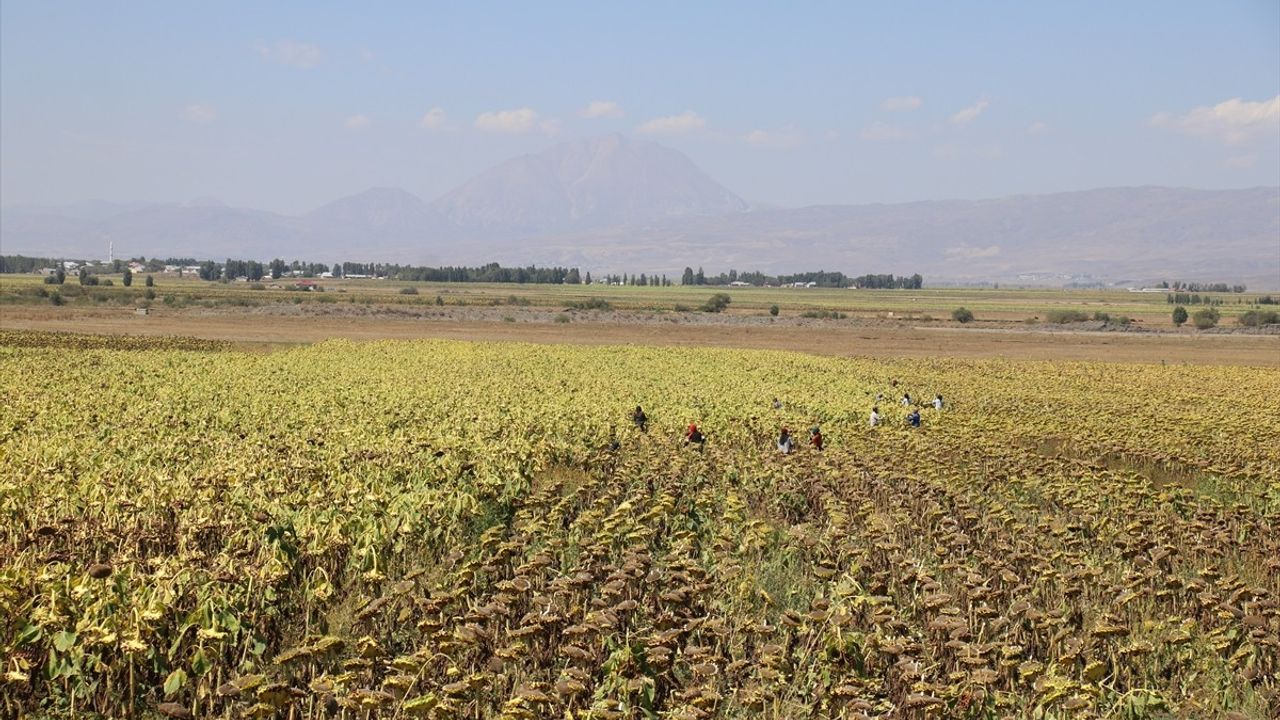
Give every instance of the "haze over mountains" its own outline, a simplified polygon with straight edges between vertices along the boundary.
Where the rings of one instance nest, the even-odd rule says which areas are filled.
[[[557,144],[544,152],[510,159],[430,202],[398,188],[374,188],[295,216],[205,202],[166,204],[89,202],[67,207],[6,207],[0,215],[0,244],[5,254],[78,257],[103,257],[110,239],[118,256],[386,261],[419,264],[562,264],[594,271],[678,273],[684,266],[776,272],[823,269],[852,273],[922,273],[927,279],[1010,280],[1023,276],[1082,275],[1113,279],[1173,278],[1244,282],[1257,287],[1280,287],[1280,187],[1214,191],[1156,187],[1118,188],[983,200],[953,200],[884,205],[829,205],[790,209],[754,207],[711,178],[679,152],[651,142],[611,135]]]

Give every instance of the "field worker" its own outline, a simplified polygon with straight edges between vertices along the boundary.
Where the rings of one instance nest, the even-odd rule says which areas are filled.
[[[904,393],[903,398],[902,396],[901,402],[902,406],[907,407],[911,406],[911,399],[909,393]]]
[[[816,426],[811,427],[809,433],[809,443],[815,450],[820,451],[823,449],[823,437],[819,427],[815,425]]]
[[[935,410],[940,411],[942,410],[944,403],[943,398],[940,394],[936,395],[933,401],[933,406]]]
[[[784,427],[781,430],[777,443],[778,450],[783,454],[790,454],[793,447],[793,441],[788,429]]]
[[[637,405],[631,417],[633,424],[642,432],[647,432],[647,421],[648,419],[641,406]]]
[[[920,413],[918,408],[914,408],[908,415],[906,419],[909,425],[916,428],[920,427],[921,421]]]
[[[869,417],[869,427],[874,428],[881,422],[882,418],[877,407],[873,407]]]
[[[696,444],[701,447],[705,440],[705,437],[694,423],[690,423],[687,429],[685,439],[686,445],[691,443]]]
[[[772,401],[772,405],[773,409],[778,410],[782,409],[782,404],[776,396]]]

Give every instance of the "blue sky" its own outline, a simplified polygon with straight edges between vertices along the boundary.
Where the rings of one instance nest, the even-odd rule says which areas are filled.
[[[0,201],[10,204],[52,204],[92,199],[185,201],[199,197],[293,213],[372,186],[398,186],[430,199],[502,159],[570,138],[620,132],[678,147],[720,182],[752,201],[790,206],[981,197],[1142,184],[1221,188],[1280,184],[1280,3],[1270,0],[1208,2],[994,3],[598,3],[92,3],[7,0],[0,7]]]

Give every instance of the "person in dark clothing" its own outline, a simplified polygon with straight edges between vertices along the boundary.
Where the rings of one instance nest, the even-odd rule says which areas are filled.
[[[815,450],[820,451],[823,449],[823,437],[819,427],[815,425],[809,430],[809,443]]]
[[[642,432],[647,432],[647,423],[648,419],[641,406],[637,405],[631,416],[633,424]]]
[[[910,426],[918,428],[921,424],[921,416],[918,408],[913,408],[906,418],[907,422]]]
[[[705,440],[705,436],[694,423],[690,423],[687,429],[685,438],[686,444],[694,444],[701,447]]]

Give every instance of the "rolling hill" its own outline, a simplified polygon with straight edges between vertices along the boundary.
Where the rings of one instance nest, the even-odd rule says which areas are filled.
[[[1064,278],[1086,274],[1101,279],[1203,278],[1280,289],[1280,187],[1222,190],[1151,187],[1115,188],[991,199],[791,208],[753,207],[706,175],[683,154],[650,142],[611,136],[560,143],[541,153],[510,159],[430,202],[397,188],[376,188],[337,200],[298,217],[213,203],[86,203],[65,207],[8,207],[0,211],[0,244],[6,254],[81,257],[103,256],[109,239],[121,255],[384,261],[430,264],[501,262],[574,265],[596,271],[677,272],[685,266],[778,272],[825,268],[860,274],[868,272],[923,273],[927,278],[962,281]]]

